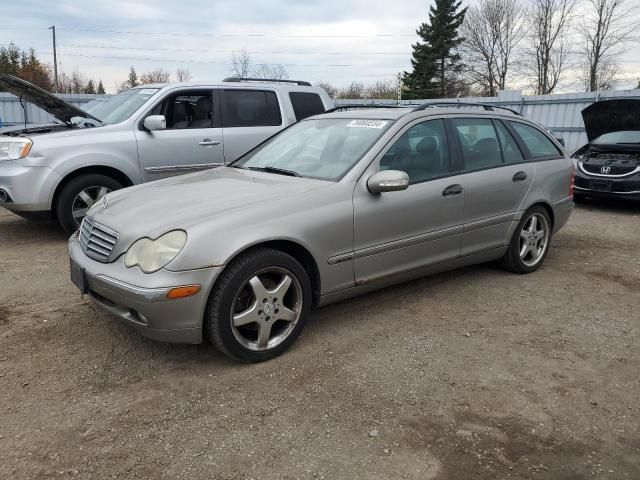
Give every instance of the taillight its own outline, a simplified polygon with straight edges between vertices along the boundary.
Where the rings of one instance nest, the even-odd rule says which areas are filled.
[[[575,175],[576,171],[575,166],[572,162],[572,168],[570,181],[569,192],[569,196],[572,197],[574,196],[575,180]]]

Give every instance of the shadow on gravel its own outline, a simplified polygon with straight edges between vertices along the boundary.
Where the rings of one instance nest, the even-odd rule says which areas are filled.
[[[591,198],[587,198],[583,202],[575,204],[577,208],[593,211],[608,212],[619,214],[626,214],[635,215],[640,214],[640,201],[626,200]]]
[[[32,241],[35,239],[41,240],[64,241],[68,240],[68,235],[55,223],[28,221],[1,208],[0,209],[0,242],[7,241],[13,241],[17,242]]]

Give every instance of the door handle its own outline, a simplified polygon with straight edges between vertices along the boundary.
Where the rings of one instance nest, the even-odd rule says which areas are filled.
[[[443,196],[455,196],[460,194],[464,191],[462,185],[458,184],[454,184],[445,188],[442,193]]]
[[[517,182],[524,181],[527,177],[527,176],[526,172],[522,171],[519,171],[514,174],[513,179],[512,177],[513,182]]]
[[[218,145],[221,143],[220,141],[212,140],[208,138],[206,138],[201,141],[198,144],[202,146],[211,146]]]

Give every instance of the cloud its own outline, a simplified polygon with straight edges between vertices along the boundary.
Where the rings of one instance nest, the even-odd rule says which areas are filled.
[[[300,0],[240,1],[235,0],[183,0],[179,2],[164,0],[94,0],[87,2],[60,0],[54,4],[40,0],[23,0],[3,5],[4,25],[22,25],[26,28],[0,31],[6,43],[12,40],[23,48],[33,46],[44,59],[51,62],[51,32],[46,28],[57,25],[60,64],[65,71],[77,69],[103,81],[108,89],[126,77],[130,66],[134,64],[139,72],[161,67],[174,72],[176,68],[188,68],[197,80],[219,80],[229,75],[232,52],[247,48],[254,63],[284,64],[291,77],[313,81],[326,80],[343,87],[355,80],[365,82],[394,77],[397,73],[410,67],[411,44],[416,42],[415,29],[427,18],[429,2],[425,0],[405,0],[396,3],[385,0],[338,0],[322,1]],[[632,49],[627,56],[626,70],[637,71],[640,67],[638,49]]]

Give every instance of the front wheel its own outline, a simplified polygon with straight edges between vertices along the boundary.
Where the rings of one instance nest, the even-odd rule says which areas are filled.
[[[230,264],[222,274],[210,296],[204,320],[205,337],[224,354],[236,360],[251,362],[265,361],[278,355],[288,348],[300,333],[309,314],[311,302],[311,287],[308,274],[296,259],[281,251],[270,249],[259,249],[244,255]]]
[[[508,270],[517,273],[530,273],[538,269],[543,262],[549,247],[551,236],[551,223],[547,210],[540,206],[534,206],[525,212],[513,235],[507,251],[501,262],[502,266]]]
[[[85,174],[72,179],[62,187],[56,203],[55,210],[56,216],[59,223],[66,232],[70,234],[77,230],[88,209],[95,203],[100,200],[109,192],[123,188],[123,185],[111,177],[100,174]]]

